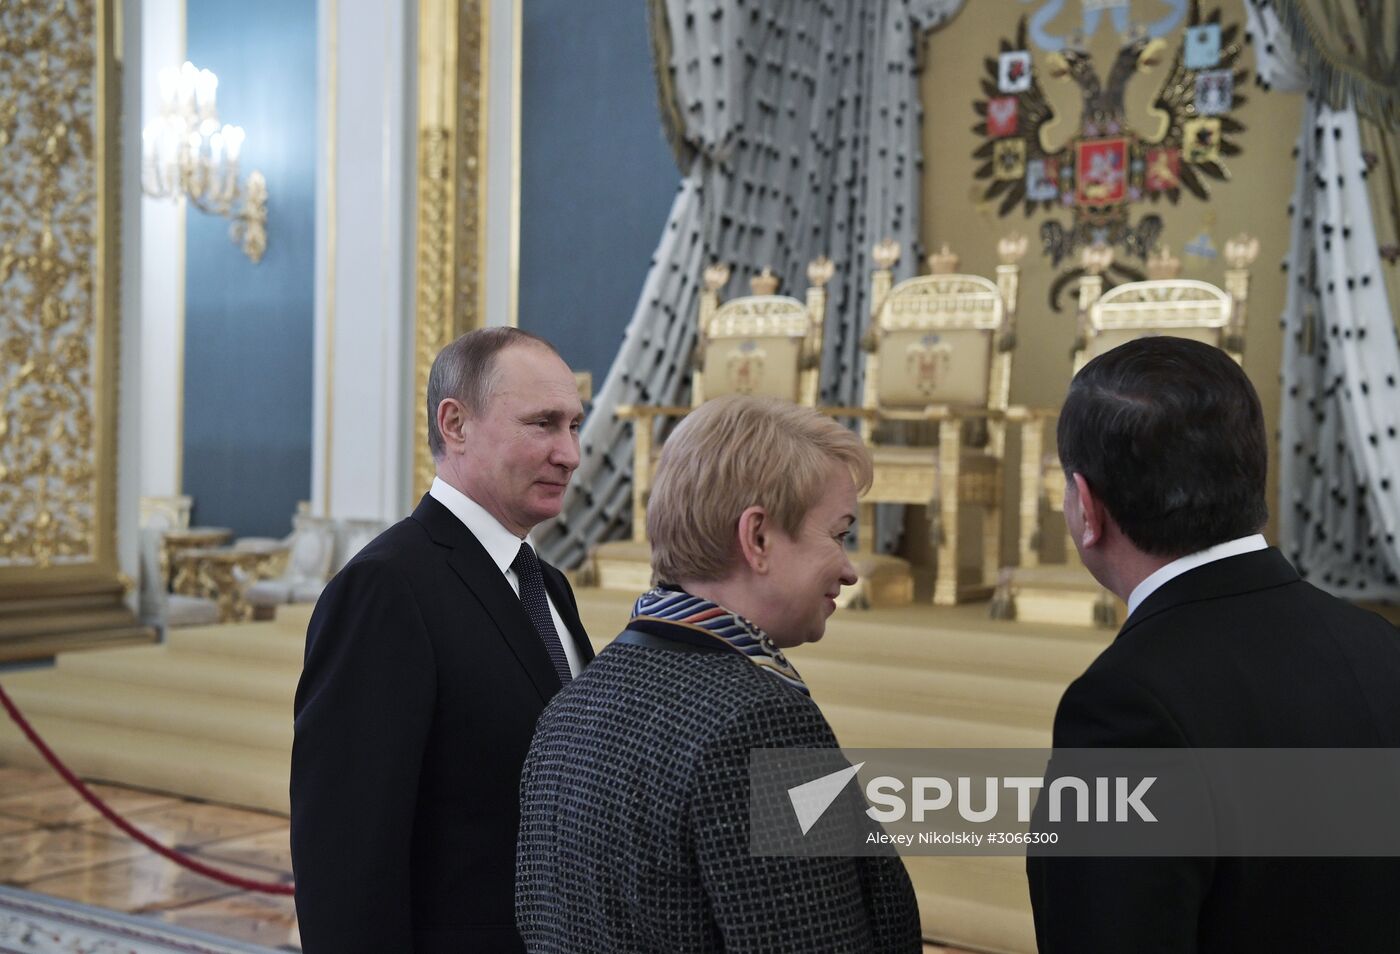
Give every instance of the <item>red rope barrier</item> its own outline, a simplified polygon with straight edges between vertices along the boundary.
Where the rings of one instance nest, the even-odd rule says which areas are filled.
[[[31,726],[0,685],[0,701],[15,723],[54,770],[88,803],[125,834],[166,859],[198,874],[237,888],[253,892],[289,896],[294,895],[294,884],[248,880],[205,864],[180,852],[160,844],[116,813],[62,762]]]

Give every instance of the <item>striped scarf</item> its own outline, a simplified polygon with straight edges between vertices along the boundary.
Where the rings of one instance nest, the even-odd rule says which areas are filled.
[[[645,592],[634,604],[632,619],[682,627],[693,632],[702,633],[726,644],[759,667],[805,695],[811,694],[799,674],[765,632],[743,617],[729,611],[709,600],[692,595],[680,589],[658,587]]]

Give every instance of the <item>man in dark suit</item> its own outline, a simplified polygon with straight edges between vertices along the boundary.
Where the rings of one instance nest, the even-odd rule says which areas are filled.
[[[558,514],[566,485],[579,460],[578,433],[582,411],[573,374],[548,343],[513,328],[493,328],[465,334],[437,355],[427,387],[429,438],[438,476],[413,513],[369,544],[332,580],[316,606],[308,631],[304,669],[296,695],[291,780],[291,836],[301,937],[306,954],[422,954],[524,951],[514,925],[514,863],[520,771],[537,718],[550,698],[594,656],[563,574],[536,559],[527,537],[532,526]]]
[[[1125,344],[1089,362],[1073,380],[1059,421],[1058,448],[1067,479],[1064,513],[1076,546],[1096,579],[1127,602],[1130,614],[1112,645],[1067,689],[1054,719],[1055,748],[1264,748],[1400,746],[1400,634],[1386,622],[1309,586],[1259,532],[1265,523],[1266,440],[1260,401],[1242,370],[1223,351],[1183,338],[1151,337]],[[1030,857],[1027,868],[1041,954],[1118,954],[1129,952],[1400,951],[1400,860],[1235,858],[1065,859]]]

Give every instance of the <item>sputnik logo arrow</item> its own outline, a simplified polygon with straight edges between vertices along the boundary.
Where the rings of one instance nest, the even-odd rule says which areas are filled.
[[[834,801],[847,784],[866,763],[862,762],[852,766],[788,789],[789,796],[803,835],[808,833]]]

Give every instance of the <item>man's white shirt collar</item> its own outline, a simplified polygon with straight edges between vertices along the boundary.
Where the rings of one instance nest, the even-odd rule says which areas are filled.
[[[428,493],[463,523],[485,549],[518,597],[520,590],[520,580],[512,566],[519,552],[522,540],[506,528],[488,511],[469,497],[436,476]],[[560,639],[571,673],[576,676],[582,669],[584,662],[571,630],[564,621],[552,596],[546,591],[546,599],[554,628]],[[528,534],[523,540],[534,549],[533,541]]]
[[[1128,615],[1131,616],[1146,598],[1170,580],[1190,570],[1217,560],[1266,549],[1268,545],[1262,534],[1254,534],[1224,542],[1179,558],[1163,566],[1147,577],[1131,592],[1128,603]]]
[[[462,492],[448,484],[439,477],[435,477],[428,493],[460,520],[482,545],[504,575],[509,570],[519,551],[522,539],[507,529],[487,510]],[[533,544],[527,535],[525,541]]]

